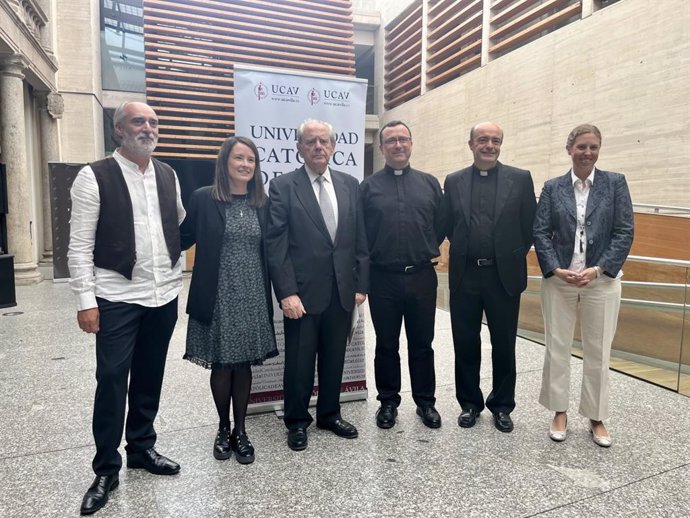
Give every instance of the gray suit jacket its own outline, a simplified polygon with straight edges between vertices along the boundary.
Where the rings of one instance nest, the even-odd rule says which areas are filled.
[[[625,177],[621,174],[596,169],[594,180],[588,199],[585,217],[587,242],[586,259],[586,267],[599,266],[609,277],[616,277],[626,259],[632,245],[634,221],[632,202]],[[551,277],[555,268],[568,268],[573,257],[577,225],[577,215],[574,189],[570,171],[564,175],[550,180],[545,183],[539,200],[534,225],[535,248],[542,272],[545,277]]]

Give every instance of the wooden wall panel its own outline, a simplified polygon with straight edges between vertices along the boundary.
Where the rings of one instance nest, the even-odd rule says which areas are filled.
[[[429,2],[427,52],[427,74],[426,83],[428,87],[435,87],[448,82],[480,66],[481,60],[482,18],[483,4],[482,0],[434,0]]]
[[[222,141],[234,132],[234,111],[235,106],[233,72],[235,63],[353,76],[355,72],[353,23],[351,0],[144,0],[144,27],[147,100],[161,118],[160,139],[155,155],[165,157],[214,158]]]
[[[504,54],[568,24],[579,19],[582,9],[580,0],[496,0],[491,6],[491,25],[489,54],[494,58]]]
[[[635,213],[635,237],[631,253],[633,255],[656,257],[690,261],[690,218],[671,216],[657,214]]]
[[[385,27],[385,86],[384,103],[385,109],[391,109],[421,94],[422,76],[422,0],[414,0],[405,10]]]

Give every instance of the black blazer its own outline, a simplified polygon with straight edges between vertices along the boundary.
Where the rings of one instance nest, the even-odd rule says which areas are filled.
[[[529,171],[507,166],[498,162],[496,202],[494,221],[494,234],[495,260],[501,282],[506,292],[512,296],[520,294],[527,287],[527,277],[526,256],[533,242],[532,226],[536,209],[536,202],[533,182]],[[459,288],[465,269],[469,246],[472,174],[471,166],[447,176],[444,187],[444,193],[442,217],[446,235],[450,241],[449,274],[449,288],[452,293]]]
[[[330,172],[338,204],[338,225],[335,241],[331,240],[306,169],[302,167],[296,170],[273,179],[270,184],[269,218],[266,242],[269,267],[274,290],[279,301],[290,295],[298,294],[307,313],[316,314],[323,312],[330,304],[333,276],[337,285],[342,308],[347,311],[353,310],[355,293],[368,293],[369,257],[357,179],[348,174],[332,170]]]
[[[199,188],[191,195],[186,217],[180,228],[182,248],[186,250],[196,243],[195,258],[186,311],[190,316],[203,323],[210,323],[215,305],[220,266],[220,255],[226,221],[224,203],[211,199],[211,186]],[[263,237],[261,247],[263,279],[271,325],[273,325],[273,303],[270,290],[270,281],[265,251],[265,243],[267,212],[268,204],[256,209]]]

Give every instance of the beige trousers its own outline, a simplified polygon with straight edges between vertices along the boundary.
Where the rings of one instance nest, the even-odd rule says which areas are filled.
[[[586,418],[598,421],[608,418],[609,381],[608,374],[611,345],[615,334],[620,306],[621,290],[621,280],[602,276],[592,281],[585,288],[578,288],[553,276],[542,280],[541,298],[544,321],[546,349],[539,402],[551,411],[567,411],[569,404],[571,350],[577,313],[579,306],[583,355],[583,375],[579,411]]]

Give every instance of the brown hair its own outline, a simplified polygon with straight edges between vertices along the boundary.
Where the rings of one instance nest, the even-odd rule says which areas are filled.
[[[255,161],[254,175],[252,180],[247,184],[247,201],[250,206],[261,207],[266,203],[267,198],[263,184],[263,178],[260,167],[260,163],[258,149],[250,138],[239,136],[233,136],[225,140],[220,149],[216,161],[214,181],[212,187],[211,195],[214,200],[226,202],[232,202],[232,197],[228,167],[228,161],[230,153],[236,144],[240,143],[245,145],[251,149],[254,155]]]
[[[577,138],[581,135],[588,134],[590,133],[595,135],[598,139],[601,145],[602,138],[600,130],[595,126],[591,124],[582,124],[575,127],[569,134],[567,138],[566,144],[566,148],[570,148],[574,143]]]

